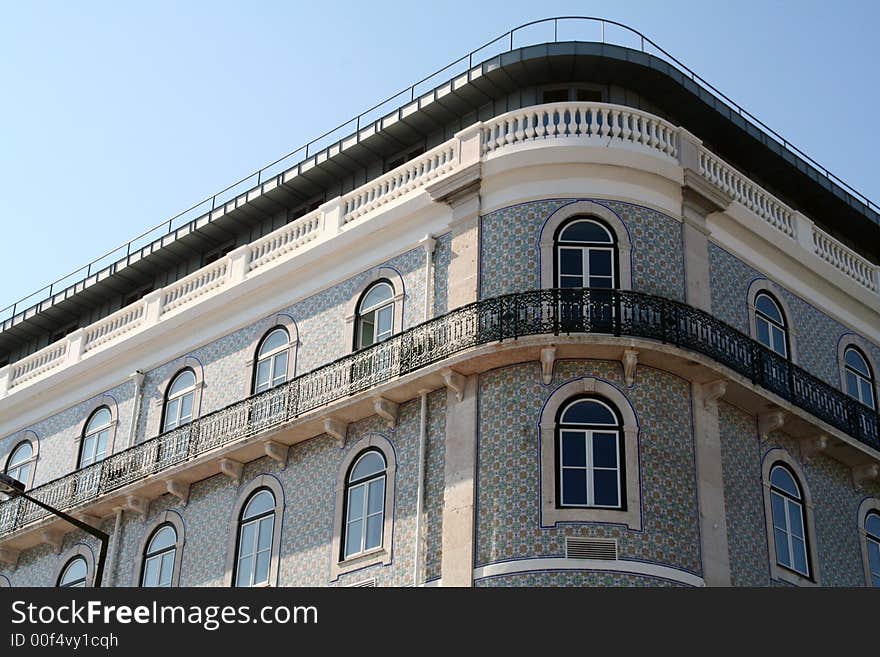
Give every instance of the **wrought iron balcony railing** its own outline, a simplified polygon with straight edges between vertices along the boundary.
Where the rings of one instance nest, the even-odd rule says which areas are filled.
[[[476,346],[530,335],[592,333],[646,338],[689,349],[709,357],[876,450],[880,450],[880,419],[876,412],[785,359],[744,334],[707,313],[676,301],[637,292],[600,289],[553,289],[515,293],[472,303],[404,331],[384,342],[336,360],[273,389],[252,396],[32,490],[30,495],[56,508],[69,509],[144,478],[196,458],[219,447],[281,425],[311,411]],[[0,536],[47,516],[45,511],[19,497],[0,503]]]

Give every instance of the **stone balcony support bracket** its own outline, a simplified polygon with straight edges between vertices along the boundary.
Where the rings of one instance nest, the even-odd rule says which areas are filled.
[[[184,506],[188,503],[188,499],[190,491],[190,484],[186,482],[176,479],[170,479],[166,481],[166,489],[168,493],[179,499],[182,505]]]
[[[40,543],[51,546],[55,554],[60,554],[63,546],[64,532],[56,529],[44,529],[40,535]]]
[[[391,428],[395,428],[397,423],[399,407],[399,404],[380,396],[373,398],[373,407],[375,414],[388,421]]]
[[[268,440],[263,443],[265,455],[282,465],[282,467],[286,467],[288,459],[289,447],[276,441]]]
[[[340,450],[344,447],[347,433],[347,423],[344,422],[335,418],[328,417],[324,419],[323,424],[324,432],[332,438],[336,440],[337,446]]]
[[[781,410],[772,410],[758,415],[758,425],[760,438],[768,441],[769,434],[779,429],[784,425],[785,419],[785,413]]]
[[[238,484],[241,482],[241,478],[243,467],[243,463],[227,458],[223,458],[218,462],[220,472],[231,479],[234,483]]]
[[[440,373],[447,388],[455,392],[457,397],[458,401],[462,401],[467,379],[465,376],[451,369],[447,368]]]
[[[717,405],[718,400],[723,397],[727,390],[727,380],[719,379],[702,385],[704,400],[703,398],[704,409],[709,410]]]
[[[14,567],[17,563],[20,551],[12,548],[4,547],[0,547],[0,562]]]
[[[624,379],[627,387],[630,388],[634,386],[636,372],[638,361],[638,351],[635,349],[626,349],[623,353],[622,362],[624,373]]]
[[[816,455],[825,452],[829,445],[829,437],[823,434],[819,434],[814,436],[803,438],[800,442],[800,447],[802,456],[805,461],[810,462]]]
[[[142,517],[146,517],[148,512],[149,501],[143,497],[135,495],[130,495],[126,497],[125,504],[125,510],[138,514]]]
[[[556,346],[549,346],[541,349],[540,355],[540,359],[542,371],[542,378],[544,385],[550,385],[552,381],[553,369],[556,357]]]
[[[856,488],[861,491],[865,491],[870,483],[880,482],[880,466],[876,463],[867,463],[853,467],[852,472],[853,478],[853,482]]]

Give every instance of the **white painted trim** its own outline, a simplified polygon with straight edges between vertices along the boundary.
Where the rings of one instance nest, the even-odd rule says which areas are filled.
[[[558,571],[563,570],[617,572],[654,577],[677,582],[695,587],[704,587],[705,583],[702,577],[676,568],[662,565],[629,560],[607,560],[548,558],[536,558],[532,559],[523,559],[497,563],[475,568],[473,576],[475,580],[494,576],[546,571]]]

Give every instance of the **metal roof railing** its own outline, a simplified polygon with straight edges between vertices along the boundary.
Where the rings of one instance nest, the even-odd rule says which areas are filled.
[[[0,322],[16,316],[18,312],[32,308],[66,288],[87,279],[107,265],[129,256],[141,248],[170,234],[227,201],[243,190],[260,184],[270,175],[280,173],[299,161],[294,158],[306,160],[321,147],[334,143],[387,114],[389,106],[397,104],[394,109],[415,100],[420,90],[436,82],[436,78],[470,70],[476,62],[531,45],[598,38],[597,42],[637,49],[644,53],[659,56],[692,80],[701,84],[731,106],[734,111],[759,126],[782,147],[807,161],[826,177],[869,209],[880,213],[880,206],[842,180],[727,96],[641,32],[622,23],[597,17],[577,16],[559,16],[524,23],[489,41],[395,94],[265,166],[242,178],[85,265],[0,310]],[[578,34],[559,34],[574,26]]]

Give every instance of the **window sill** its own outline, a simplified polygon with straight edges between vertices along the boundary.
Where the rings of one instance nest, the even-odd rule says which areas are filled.
[[[337,580],[341,575],[370,566],[378,564],[387,565],[391,563],[391,553],[386,547],[380,547],[369,551],[352,556],[334,563],[331,575],[331,581]]]

